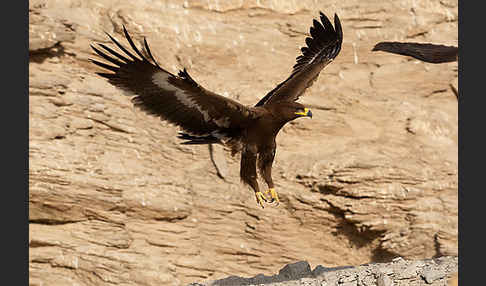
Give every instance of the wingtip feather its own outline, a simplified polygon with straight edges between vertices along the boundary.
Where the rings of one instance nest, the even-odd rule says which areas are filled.
[[[147,61],[147,60],[136,46],[133,41],[124,25],[122,25],[124,34],[127,40],[132,48],[137,54],[141,59]]]
[[[92,63],[97,65],[103,68],[107,69],[116,73],[117,72],[119,68],[117,67],[112,66],[98,61],[93,59],[89,59]]]
[[[338,36],[339,41],[342,42],[343,38],[343,32],[341,22],[336,12],[334,15],[334,28]]]

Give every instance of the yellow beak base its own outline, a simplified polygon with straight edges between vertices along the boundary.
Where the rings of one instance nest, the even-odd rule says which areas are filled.
[[[296,115],[309,117],[312,118],[312,113],[310,109],[306,108],[305,107],[303,112],[295,112]]]

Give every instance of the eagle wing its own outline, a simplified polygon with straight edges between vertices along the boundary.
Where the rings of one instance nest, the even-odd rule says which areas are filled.
[[[299,55],[296,59],[296,63],[293,67],[292,73],[286,80],[279,84],[257,103],[256,106],[260,106],[280,101],[296,101],[304,92],[309,87],[310,87],[317,78],[321,70],[331,62],[340,53],[343,38],[342,27],[338,16],[334,14],[334,28],[327,16],[320,12],[320,17],[322,24],[318,20],[313,19],[313,25],[310,29],[310,33],[311,37],[307,37],[305,41],[307,46],[301,48],[302,55]]]
[[[176,76],[160,67],[153,57],[145,39],[143,53],[136,47],[124,26],[123,28],[125,36],[131,47],[138,57],[129,51],[115,39],[111,35],[107,34],[114,44],[129,57],[123,55],[103,44],[98,44],[102,49],[90,45],[99,56],[113,64],[111,65],[91,59],[93,63],[113,73],[96,73],[101,76],[108,79],[110,83],[135,96],[131,99],[135,106],[150,114],[158,116],[162,119],[180,127],[187,133],[198,136],[211,136],[219,138],[229,134],[233,130],[241,128],[251,117],[253,112],[247,107],[235,101],[207,90],[194,81],[184,68]]]
[[[410,56],[422,61],[430,63],[441,63],[457,61],[458,51],[458,47],[441,45],[426,43],[413,43],[391,42],[380,42],[375,45],[372,51],[382,51],[397,54],[403,55]]]

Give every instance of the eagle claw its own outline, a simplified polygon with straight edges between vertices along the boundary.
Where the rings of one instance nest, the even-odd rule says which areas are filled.
[[[266,193],[270,193],[271,198],[270,203],[271,203],[275,201],[277,206],[278,204],[279,206],[279,200],[278,195],[274,188],[270,188]]]
[[[255,192],[256,199],[258,204],[263,208],[264,208],[264,206],[263,201],[268,202],[267,198],[265,196],[262,192],[258,191],[259,192]]]

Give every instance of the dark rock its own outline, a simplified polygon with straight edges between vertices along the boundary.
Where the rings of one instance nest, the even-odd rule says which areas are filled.
[[[313,275],[311,268],[308,262],[306,261],[301,261],[291,264],[289,264],[282,268],[279,272],[279,276],[289,280],[294,280],[306,277],[309,277]]]

